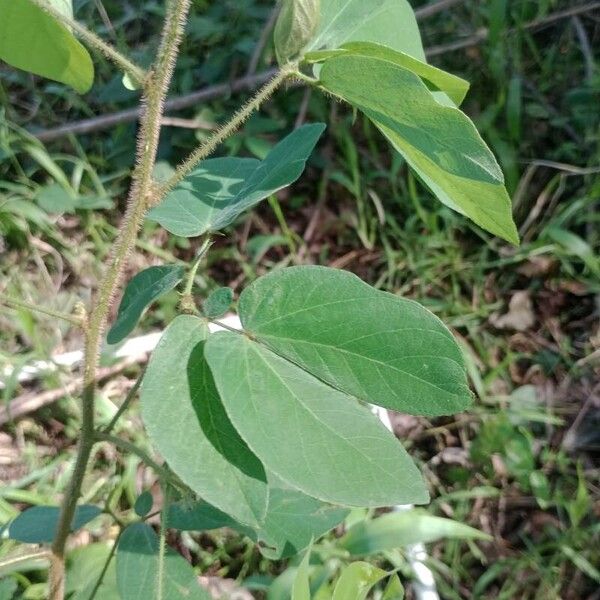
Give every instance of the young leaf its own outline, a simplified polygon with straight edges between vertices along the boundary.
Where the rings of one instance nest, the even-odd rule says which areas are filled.
[[[283,65],[296,56],[311,39],[318,25],[320,16],[320,0],[282,0],[281,10],[274,29],[274,42],[278,63]]]
[[[321,14],[319,26],[312,40],[306,47],[306,51],[337,48],[348,42],[374,42],[405,53],[424,62],[425,56],[417,23],[413,10],[407,0],[326,0],[321,3]]]
[[[457,109],[439,104],[418,76],[388,61],[363,56],[343,55],[326,60],[320,72],[320,84],[329,92],[357,107],[369,117],[443,203],[467,216],[480,226],[514,244],[518,244],[518,234],[512,218],[511,203],[505,188],[503,175],[493,155],[484,143],[472,122]]]
[[[142,518],[146,516],[151,510],[153,505],[153,497],[151,493],[146,490],[136,499],[134,506],[134,510],[137,515]]]
[[[206,317],[211,318],[218,318],[224,315],[229,309],[233,300],[233,290],[227,287],[223,287],[215,290],[210,294],[203,304],[203,311]]]
[[[313,52],[306,55],[305,59],[310,62],[322,62],[334,56],[351,55],[371,57],[391,62],[419,76],[431,91],[440,91],[445,93],[456,106],[460,105],[464,99],[469,88],[469,84],[466,80],[462,79],[417,59],[403,52],[394,50],[388,47],[370,42],[349,42],[338,49]]]
[[[344,569],[335,587],[332,600],[365,600],[372,587],[386,576],[386,572],[365,562],[354,562]]]
[[[141,523],[136,523],[125,528],[119,540],[116,561],[117,583],[121,600],[155,599],[160,600],[210,600],[210,594],[197,584],[197,577],[191,566],[180,555],[170,548],[166,548],[164,563],[164,576],[162,589],[157,589],[157,575],[159,571],[159,540],[151,526]]]
[[[119,597],[117,587],[115,561],[112,559],[102,579],[99,589],[95,590],[98,581],[101,575],[111,550],[110,545],[103,543],[95,543],[73,549],[67,556],[65,593],[69,600],[114,600]]]
[[[292,587],[291,600],[311,600],[310,589],[309,568],[309,564],[311,552],[311,547],[306,552],[297,570],[295,578]]]
[[[119,307],[117,317],[107,336],[108,344],[115,344],[120,342],[132,332],[144,311],[151,303],[174,288],[182,280],[185,271],[183,267],[175,265],[149,267],[134,276],[128,283]]]
[[[407,546],[412,544],[433,542],[444,538],[489,540],[490,536],[478,530],[453,520],[432,516],[423,511],[415,510],[389,513],[371,521],[362,521],[355,524],[340,540],[340,546],[353,555],[369,555]]]
[[[0,59],[15,67],[71,86],[79,93],[85,93],[91,88],[94,76],[94,67],[89,53],[65,26],[29,0],[0,0]],[[54,1],[58,7],[63,3]]]
[[[204,356],[204,346],[208,331],[204,321],[196,317],[183,315],[176,318],[165,331],[149,363],[141,387],[141,403],[143,420],[150,437],[158,450],[181,479],[205,500],[245,524],[258,527],[267,509],[267,478],[261,462],[251,451],[233,427],[223,407]]]
[[[8,538],[25,543],[48,543],[53,541],[56,531],[60,514],[60,507],[48,506],[35,506],[24,511],[8,524]],[[101,508],[91,505],[84,504],[77,507],[71,526],[71,532],[79,529],[102,513]]]
[[[325,128],[325,124],[311,124],[300,127],[277,144],[262,162],[254,159],[220,158],[204,161],[157,206],[148,212],[148,218],[159,223],[173,234],[185,237],[198,236],[207,232],[220,230],[233,222],[240,214],[281,189],[295,182],[301,175],[308,159]]]
[[[469,405],[470,398],[461,351],[452,335],[439,319],[416,302],[376,290],[349,272],[316,266],[301,266],[275,271],[259,279],[243,291],[240,298],[239,311],[244,328],[258,341],[336,388],[365,401],[410,414],[438,415],[459,412]]]
[[[288,484],[311,496],[336,504],[363,506],[386,506],[401,503],[427,503],[428,494],[420,474],[402,447],[369,410],[348,396],[329,387],[303,370],[243,335],[226,332],[210,335],[206,345],[205,354],[223,403],[233,425],[268,469]]]

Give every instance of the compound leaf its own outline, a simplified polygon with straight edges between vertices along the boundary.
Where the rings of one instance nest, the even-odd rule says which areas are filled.
[[[446,538],[459,539],[469,539],[490,540],[488,535],[474,528],[450,519],[432,516],[425,512],[417,510],[410,510],[402,512],[392,512],[370,521],[362,521],[355,524],[340,540],[340,546],[353,555],[369,555],[407,546],[418,543],[427,543]]]
[[[394,63],[376,58],[348,54],[334,57],[325,61],[320,72],[320,84],[329,92],[350,103],[369,117],[420,177],[443,203],[467,216],[481,227],[514,244],[518,244],[518,234],[513,220],[511,203],[505,188],[503,175],[493,155],[481,138],[472,122],[458,109],[438,103],[418,76]]]
[[[53,506],[36,506],[25,510],[8,524],[8,538],[25,543],[48,543],[53,541],[60,516],[60,508]],[[98,506],[84,504],[77,507],[71,526],[71,531],[76,531],[103,512]]]
[[[118,588],[121,600],[147,600],[151,599],[186,600],[210,600],[210,594],[198,585],[196,573],[183,557],[167,546],[164,559],[162,589],[158,589],[159,557],[159,540],[153,529],[148,524],[136,523],[127,527],[120,536],[117,549],[116,568]]]
[[[0,59],[15,67],[73,87],[79,93],[85,93],[92,87],[94,75],[94,67],[89,53],[65,26],[29,0],[0,0]],[[65,4],[64,0],[52,0],[58,9],[66,14],[70,12],[70,7]]]
[[[308,159],[325,128],[325,124],[310,124],[298,128],[275,146],[263,161],[253,159],[229,157],[205,160],[157,206],[148,212],[148,218],[159,223],[173,234],[185,237],[195,237],[210,231],[217,231],[232,223],[240,214],[281,189],[295,182],[301,175]]]
[[[370,411],[353,399],[319,381],[305,371],[243,335],[221,331],[210,336],[206,344],[205,354],[223,403],[233,425],[266,467],[282,480],[306,494],[328,502],[349,506],[385,506],[401,503],[426,503],[428,494],[418,470],[394,436],[386,430]]]
[[[206,501],[245,524],[258,526],[267,509],[267,478],[261,462],[250,450],[234,428],[223,407],[204,356],[204,347],[208,332],[205,322],[195,316],[183,315],[176,318],[165,331],[151,358],[141,386],[142,415],[147,430],[155,446],[180,478]]]
[[[164,266],[152,266],[135,275],[128,283],[119,307],[117,317],[107,336],[108,344],[115,344],[121,341],[131,333],[145,310],[151,303],[174,288],[182,280],[185,271],[183,267],[176,265],[168,265]]]
[[[239,311],[244,328],[257,340],[327,383],[346,393],[368,402],[406,413],[430,415],[450,414],[463,410],[470,402],[465,369],[460,349],[450,332],[437,317],[416,302],[376,290],[349,272],[316,266],[299,266],[272,272],[256,281],[243,291],[240,298]]]

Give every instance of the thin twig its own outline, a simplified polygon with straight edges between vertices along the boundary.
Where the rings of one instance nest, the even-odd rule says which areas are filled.
[[[243,91],[251,91],[262,85],[276,74],[277,69],[271,69],[261,73],[236,79],[229,83],[216,84],[185,95],[173,98],[165,102],[165,111],[174,111],[181,110],[200,103],[209,101]],[[68,124],[50,129],[42,130],[32,133],[41,142],[48,142],[71,134],[80,135],[114,127],[120,124],[134,121],[141,115],[141,109],[136,107],[106,115],[72,122]]]
[[[36,305],[32,303],[4,295],[5,294],[0,294],[0,303],[15,309],[24,309],[68,322],[77,327],[82,327],[85,320],[77,316],[64,313]]]
[[[251,76],[255,74],[262,54],[269,40],[270,35],[275,25],[280,11],[281,5],[278,3],[272,10],[268,19],[264,26],[249,63],[246,75]]]
[[[146,369],[144,368],[129,391],[125,399],[113,417],[108,425],[104,428],[103,432],[107,434],[111,433],[122,415],[126,412],[133,401],[141,385]]]
[[[140,86],[143,84],[147,76],[146,72],[110,45],[80,23],[69,17],[54,6],[50,4],[45,0],[32,0],[37,6],[59,21],[74,32],[79,37],[100,52],[108,59],[125,72]]]
[[[195,150],[178,166],[173,176],[165,183],[161,185],[153,199],[153,203],[156,203],[165,196],[167,192],[173,188],[201,161],[213,153],[217,147],[242,125],[254,111],[258,109],[283,83],[292,74],[293,68],[288,69],[282,69],[239,109],[231,119]]]
[[[458,4],[462,4],[466,0],[437,0],[415,10],[415,15],[418,20],[426,19]]]

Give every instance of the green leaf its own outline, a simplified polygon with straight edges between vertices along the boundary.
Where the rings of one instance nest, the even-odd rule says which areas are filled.
[[[79,93],[86,93],[93,85],[94,69],[90,55],[66,27],[29,0],[0,0],[0,59],[15,67],[71,86]]]
[[[346,509],[325,503],[295,490],[279,487],[271,487],[270,492],[267,513],[257,533],[258,537],[263,543],[261,551],[266,557],[275,560],[294,556],[309,546],[312,539],[316,540],[342,522],[350,512]]]
[[[259,279],[244,290],[240,297],[239,312],[244,328],[257,340],[327,383],[364,401],[411,414],[440,415],[458,412],[469,405],[470,398],[461,351],[452,335],[439,319],[416,302],[376,290],[349,272],[316,266],[300,266],[275,271]]]
[[[408,54],[425,62],[425,56],[417,22],[413,11],[407,0],[329,0],[321,2],[321,15],[319,27],[311,43],[307,45],[306,51],[337,48],[348,42],[374,42]]]
[[[303,370],[243,335],[227,332],[221,332],[210,336],[206,344],[205,354],[224,406],[234,426],[267,468],[288,484],[311,496],[340,505],[385,506],[401,503],[426,503],[428,495],[421,476],[401,445],[370,411],[351,398],[319,381]]]
[[[227,287],[223,287],[215,290],[210,294],[203,304],[203,313],[209,318],[217,318],[223,316],[229,309],[233,300],[233,290]]]
[[[390,578],[382,596],[382,600],[404,600],[405,595],[405,591],[403,586],[397,573],[394,573]]]
[[[309,567],[310,556],[312,550],[310,547],[306,552],[297,570],[292,587],[291,600],[311,600],[310,590]]]
[[[121,600],[159,599],[172,600],[210,600],[210,594],[198,585],[196,574],[190,565],[178,554],[167,545],[163,568],[164,577],[162,589],[157,589],[159,566],[159,540],[152,528],[142,523],[137,523],[127,527],[123,532],[118,542],[116,567],[118,588]]]
[[[453,103],[460,106],[468,91],[470,85],[466,80],[462,79],[417,59],[403,52],[394,50],[388,47],[370,42],[349,42],[338,49],[313,52],[306,55],[305,59],[310,62],[321,62],[335,56],[350,55],[370,57],[388,61],[412,72],[421,78],[431,91],[444,91]]]
[[[76,206],[76,200],[61,184],[55,183],[42,187],[36,195],[36,202],[46,213],[53,214],[74,213]]]
[[[132,332],[144,311],[151,303],[174,288],[183,278],[185,271],[183,267],[175,265],[149,267],[134,276],[128,283],[119,307],[117,317],[107,336],[108,344],[115,344],[120,342]]]
[[[60,507],[48,506],[35,506],[24,511],[13,520],[8,526],[8,538],[25,543],[48,543],[54,540],[60,514]],[[84,504],[77,507],[72,523],[71,532],[76,531],[103,512],[98,506]]]
[[[146,490],[136,499],[134,506],[134,510],[137,515],[142,518],[146,516],[151,510],[154,502],[152,494]]]
[[[3,578],[0,582],[0,600],[12,600],[12,599],[18,588],[18,584],[14,578]]]
[[[453,520],[432,516],[423,511],[415,510],[389,513],[371,521],[362,521],[355,524],[339,541],[340,547],[355,555],[370,555],[418,543],[427,543],[446,538],[457,539],[467,539],[490,540],[490,536],[478,530]]]
[[[354,562],[344,569],[335,587],[332,600],[365,600],[370,590],[375,585],[387,575],[386,572],[365,562]]]
[[[388,61],[363,56],[343,55],[326,60],[320,72],[320,84],[329,92],[345,100],[366,114],[442,202],[472,219],[478,225],[514,244],[518,244],[518,234],[512,218],[512,206],[504,185],[503,175],[493,155],[481,138],[472,122],[457,109],[439,104],[418,76]]]
[[[280,65],[284,65],[298,54],[311,39],[317,28],[320,17],[320,0],[282,0],[281,9],[274,30],[274,41],[277,58]]]
[[[165,331],[151,358],[141,386],[142,415],[147,430],[157,449],[181,479],[205,500],[245,524],[258,526],[267,509],[267,478],[261,462],[249,449],[232,425],[223,407],[204,356],[204,346],[208,332],[205,322],[197,317],[183,315],[176,318]]]
[[[298,179],[304,170],[307,161],[326,125],[317,123],[300,127],[275,146],[263,161],[230,157],[205,160],[157,206],[148,212],[148,218],[159,223],[173,234],[185,237],[199,236],[209,231],[217,231],[232,223],[240,214],[281,189],[287,187]]]
[[[209,531],[226,527],[240,532],[251,537],[254,530],[235,521],[235,519],[204,501],[188,501],[184,500],[176,503],[170,504],[167,509],[167,520],[169,527],[183,531]]]

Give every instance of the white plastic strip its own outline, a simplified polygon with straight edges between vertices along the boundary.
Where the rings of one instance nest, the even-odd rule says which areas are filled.
[[[421,544],[415,544],[406,548],[407,557],[415,575],[413,587],[417,600],[440,600],[432,571],[427,567],[426,562],[428,557],[425,546]],[[83,362],[83,352],[79,350],[54,356],[51,361],[37,361],[20,369],[17,378],[19,382],[25,382],[33,380],[43,375],[61,368],[66,369],[72,369]],[[117,359],[133,358],[147,354],[155,348],[163,332],[154,332],[146,335],[130,339],[119,346],[110,355]],[[387,410],[376,406],[372,406],[373,413],[377,416],[387,429],[393,432],[393,428]],[[237,315],[227,315],[219,321],[231,328],[241,330],[242,326]],[[3,376],[5,381],[13,375],[13,369],[9,367],[4,369]],[[403,511],[412,509],[414,505],[397,505],[394,510]],[[211,333],[225,329],[216,324],[210,324]],[[0,390],[5,386],[4,382],[0,379]]]

